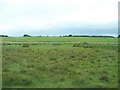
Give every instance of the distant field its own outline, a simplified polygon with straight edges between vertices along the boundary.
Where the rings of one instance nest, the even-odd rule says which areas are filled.
[[[109,38],[105,37],[107,38],[101,37],[9,37],[7,38],[3,38],[3,42],[111,42],[115,43],[118,42],[118,38]]]
[[[80,37],[10,37],[6,38],[3,38],[3,43],[8,43],[3,45],[3,88],[17,87],[42,88],[117,88],[118,86],[118,43],[117,38],[106,38]],[[47,42],[48,43],[43,43],[43,42]],[[69,43],[66,42],[71,42]]]

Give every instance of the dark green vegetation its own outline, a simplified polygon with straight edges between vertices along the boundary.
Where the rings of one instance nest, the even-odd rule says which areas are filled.
[[[50,88],[117,88],[118,86],[118,47],[117,38],[105,38],[75,37],[19,37],[15,38],[11,37],[12,38],[3,38],[3,87],[29,87]]]

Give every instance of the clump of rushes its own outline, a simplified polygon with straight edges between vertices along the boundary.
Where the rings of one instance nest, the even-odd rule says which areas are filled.
[[[105,76],[100,77],[99,81],[100,80],[105,81],[109,81],[109,78],[108,77],[104,75]]]
[[[29,44],[23,44],[23,47],[29,47]]]

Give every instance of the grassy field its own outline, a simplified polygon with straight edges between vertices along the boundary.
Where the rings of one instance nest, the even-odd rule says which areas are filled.
[[[3,38],[3,68],[3,88],[9,87],[14,88],[20,87],[23,88],[55,88],[117,88],[118,86],[118,45],[117,43],[118,39],[116,38],[103,38],[81,37],[10,37],[8,38]],[[50,42],[48,43],[43,43],[44,42]],[[4,44],[6,42],[8,42],[7,44]],[[71,42],[69,43],[64,43],[66,42]],[[95,43],[90,43],[90,42],[94,42]],[[11,44],[8,43],[12,42]]]
[[[7,38],[3,38],[3,42],[114,42],[112,43],[118,42],[118,39],[114,38],[109,38],[105,37],[107,38],[101,37],[11,37]]]

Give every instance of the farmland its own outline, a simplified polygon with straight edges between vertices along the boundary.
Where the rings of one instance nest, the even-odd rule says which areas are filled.
[[[19,88],[17,87],[24,88],[76,88],[117,88],[118,86],[118,39],[116,38],[112,38],[96,37],[98,38],[90,37],[6,37],[2,38],[2,58],[3,56],[2,63],[2,67],[3,71],[2,72],[3,80],[2,85],[3,83],[3,88]]]

